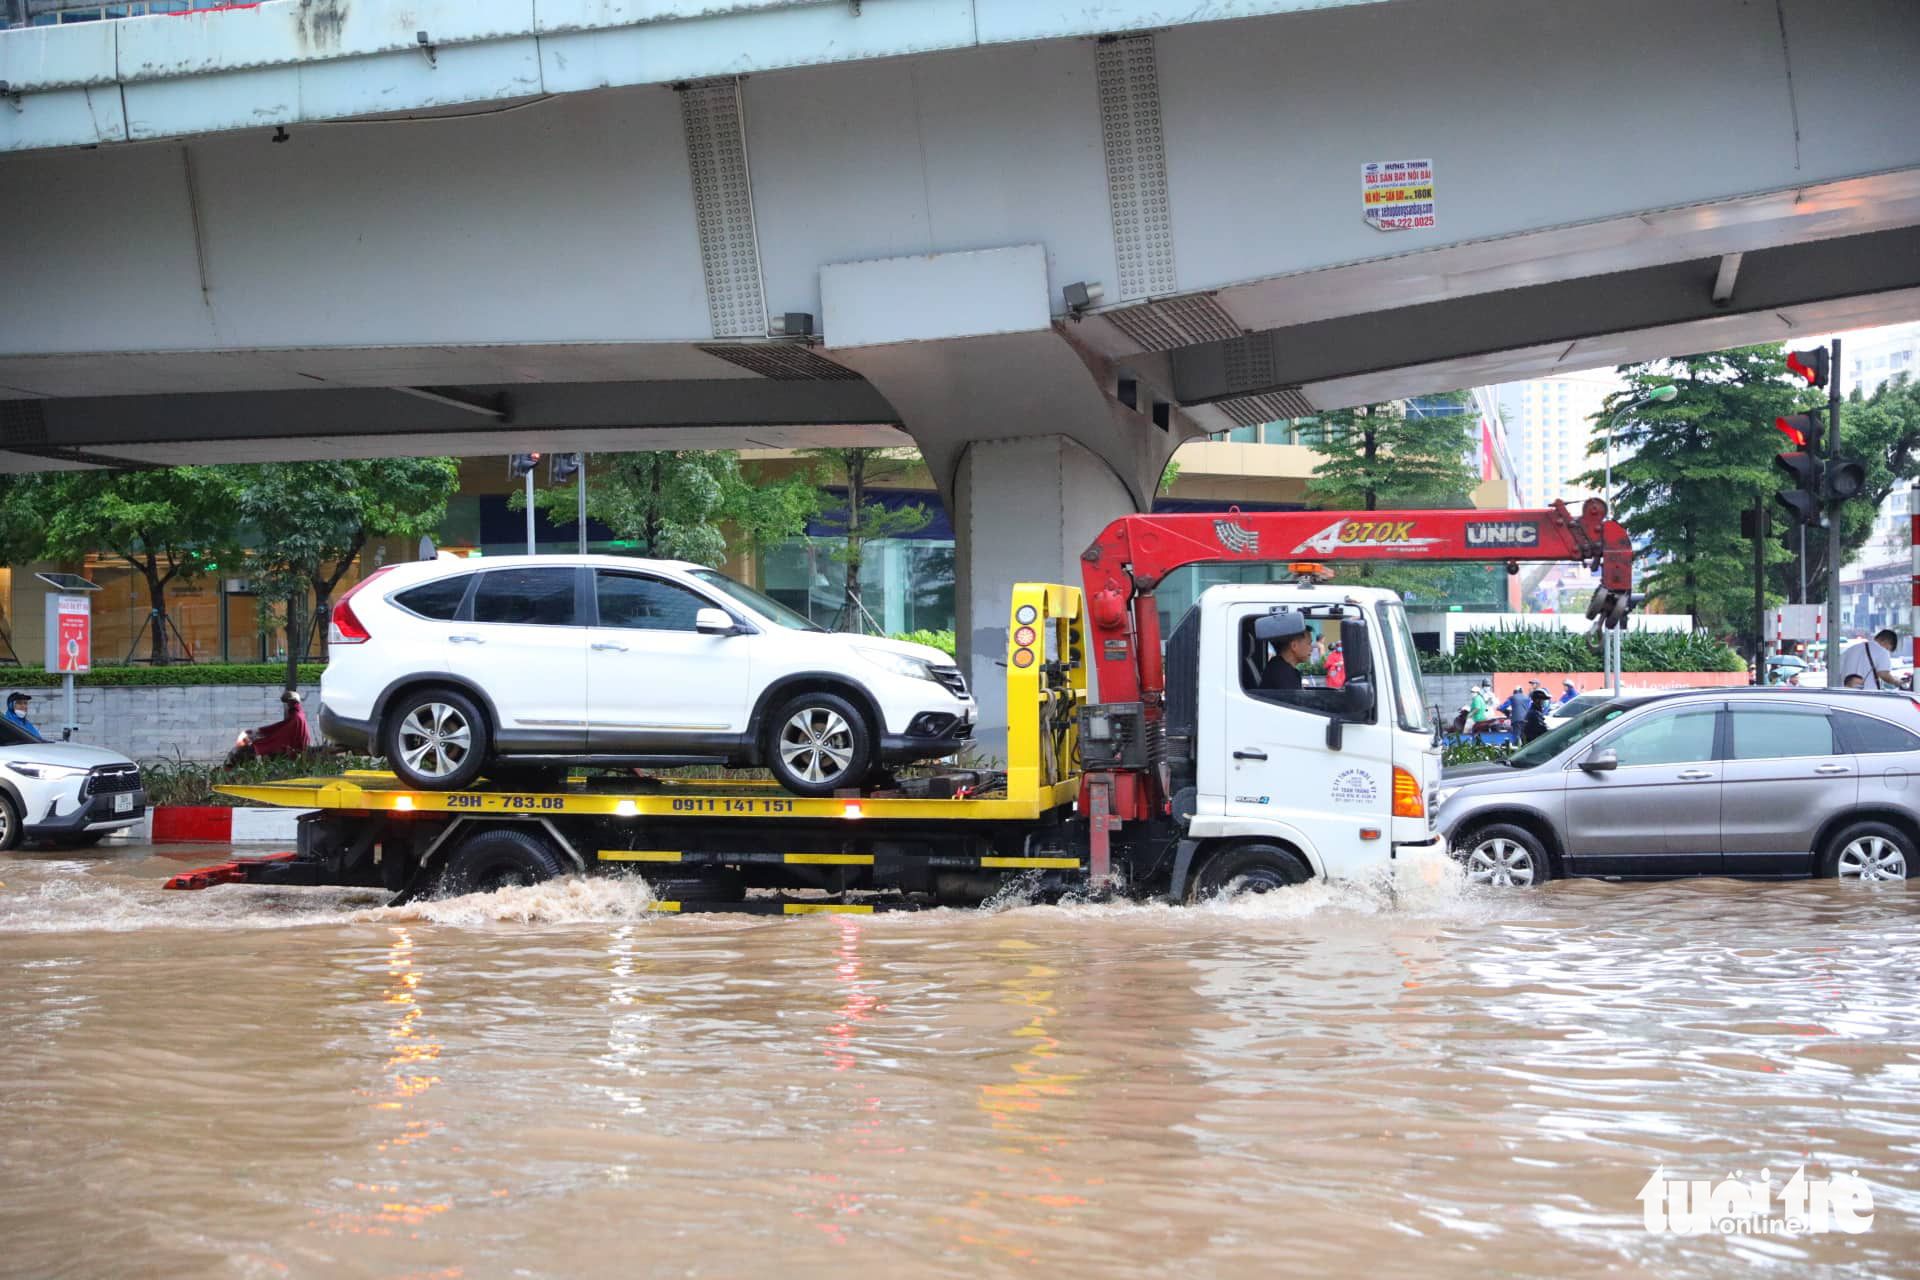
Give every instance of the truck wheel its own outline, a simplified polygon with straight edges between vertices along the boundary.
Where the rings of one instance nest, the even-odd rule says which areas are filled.
[[[438,896],[451,897],[490,892],[509,886],[530,886],[565,874],[561,860],[545,842],[526,831],[497,827],[479,833],[459,845],[448,858],[439,879]]]
[[[1824,878],[1839,878],[1860,881],[1904,880],[1911,874],[1912,856],[1911,841],[1896,828],[1880,822],[1858,822],[1845,827],[1829,841],[1819,863],[1819,875]]]
[[[867,777],[872,761],[875,737],[863,713],[845,698],[828,692],[809,692],[788,699],[769,720],[764,755],[771,772],[783,787],[802,796],[825,797],[840,789],[857,786]]]
[[[1553,879],[1551,863],[1545,847],[1535,835],[1522,827],[1510,824],[1492,824],[1473,831],[1459,845],[1468,882],[1504,888],[1535,886]]]
[[[1194,879],[1189,898],[1195,902],[1247,893],[1262,893],[1306,882],[1312,877],[1309,867],[1298,855],[1277,845],[1260,843],[1235,846],[1214,854],[1203,863]]]
[[[404,693],[395,699],[384,719],[382,743],[389,765],[404,784],[417,789],[454,790],[470,786],[479,778],[487,760],[491,735],[484,715],[467,694],[447,688],[425,688]]]

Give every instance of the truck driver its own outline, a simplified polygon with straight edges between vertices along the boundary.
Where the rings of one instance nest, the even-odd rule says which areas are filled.
[[[1310,659],[1313,637],[1304,617],[1298,613],[1289,610],[1272,613],[1259,619],[1254,626],[1256,639],[1270,643],[1274,653],[1267,663],[1261,681],[1262,690],[1268,692],[1286,692],[1302,689],[1303,679],[1299,667]]]

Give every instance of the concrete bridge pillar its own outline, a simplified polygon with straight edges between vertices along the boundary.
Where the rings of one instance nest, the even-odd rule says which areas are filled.
[[[824,329],[832,358],[860,373],[888,399],[927,460],[955,526],[958,549],[957,612],[961,662],[981,703],[983,748],[997,754],[1004,751],[1004,673],[1008,592],[1015,581],[1079,582],[1079,554],[1113,517],[1148,509],[1166,463],[1194,427],[1170,405],[1164,356],[1107,359],[1080,341],[1075,320],[1051,315],[1047,254],[1039,245],[838,264],[821,270]]]
[[[1111,467],[1074,440],[1058,433],[973,441],[960,455],[950,507],[957,538],[957,632],[969,681],[980,704],[982,720],[977,736],[988,753],[1003,754],[1006,725],[1004,663],[1008,649],[1010,592],[1017,581],[1051,581],[1080,584],[1080,555],[1112,519],[1142,509]]]

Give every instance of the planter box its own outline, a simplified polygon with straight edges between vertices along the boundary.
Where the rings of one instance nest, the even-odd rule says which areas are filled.
[[[1748,685],[1750,677],[1743,672],[1625,672],[1622,677],[1622,687],[1669,689],[1740,686]],[[1608,688],[1606,677],[1601,672],[1527,672],[1517,673],[1499,672],[1490,676],[1497,697],[1505,697],[1516,685],[1525,689],[1530,680],[1539,680],[1557,703],[1563,691],[1562,682],[1570,677],[1582,693]]]

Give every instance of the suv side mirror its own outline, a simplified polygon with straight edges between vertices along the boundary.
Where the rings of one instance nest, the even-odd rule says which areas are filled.
[[[732,635],[736,629],[732,618],[723,610],[713,607],[703,607],[698,610],[695,617],[695,629],[699,634],[714,635]]]
[[[1606,772],[1616,770],[1619,766],[1617,754],[1612,748],[1596,750],[1590,753],[1580,763],[1579,767],[1589,773]]]

